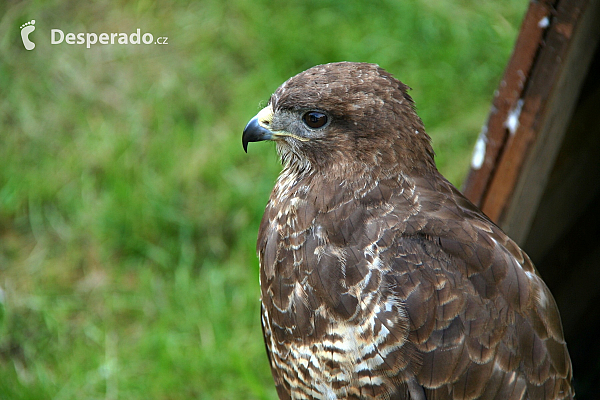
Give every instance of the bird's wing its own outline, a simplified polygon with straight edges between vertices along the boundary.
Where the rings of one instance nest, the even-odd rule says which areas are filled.
[[[387,275],[406,310],[410,323],[409,341],[418,349],[422,362],[418,375],[419,382],[432,396],[442,398],[446,393],[456,399],[486,398],[519,399],[526,393],[529,398],[551,399],[570,398],[571,366],[563,335],[557,307],[551,294],[522,250],[452,186],[441,178],[435,185],[429,179],[431,191],[423,190],[416,194],[419,211],[394,227],[397,234],[386,258],[393,266],[393,271]],[[419,188],[428,188],[428,183],[418,182]]]

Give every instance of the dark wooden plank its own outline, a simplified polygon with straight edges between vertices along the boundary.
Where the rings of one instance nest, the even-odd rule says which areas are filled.
[[[596,47],[595,61],[588,73],[588,78],[584,83],[587,93],[582,94],[554,164],[531,226],[523,247],[543,274],[547,272],[540,262],[557,243],[562,247],[559,241],[588,208],[593,199],[600,196],[600,120],[598,111],[600,106],[600,74],[593,71],[600,71],[600,45]],[[582,234],[578,234],[573,240],[579,240]]]

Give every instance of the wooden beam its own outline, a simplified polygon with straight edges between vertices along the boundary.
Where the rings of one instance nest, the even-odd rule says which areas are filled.
[[[505,123],[511,110],[516,110],[518,101],[521,97],[543,37],[546,30],[545,21],[549,23],[555,1],[531,1],[525,16],[512,54],[498,88],[495,92],[488,120],[481,133],[478,144],[484,151],[483,163],[473,163],[463,186],[463,193],[475,204],[481,207],[487,190],[495,171],[497,161],[505,145],[508,135],[508,130]]]
[[[542,13],[532,2],[518,40],[530,44],[516,49],[511,59],[529,59],[534,54],[530,69],[511,71],[517,63],[510,63],[504,76],[513,79],[510,86],[515,87],[514,76],[523,77],[516,86],[520,91],[502,94],[499,89],[497,97],[508,96],[504,108],[500,111],[493,108],[488,121],[486,157],[482,167],[477,170],[472,168],[464,188],[466,195],[478,204],[487,215],[501,226],[513,239],[522,244],[529,230],[551,169],[573,111],[600,33],[598,18],[600,11],[600,0],[559,0],[554,11],[545,3],[543,8],[548,14]],[[532,49],[531,39],[520,38],[531,34],[538,42],[537,50]],[[503,80],[499,88],[510,85]],[[503,104],[502,99],[495,99],[495,103]],[[533,22],[543,35],[532,27]],[[493,152],[488,156],[487,152],[491,147]],[[530,52],[519,56],[518,52]],[[492,145],[500,149],[494,152]]]

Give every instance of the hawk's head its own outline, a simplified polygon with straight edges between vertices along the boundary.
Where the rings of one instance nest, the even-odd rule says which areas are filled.
[[[248,142],[267,140],[275,141],[283,162],[286,166],[307,172],[312,171],[337,170],[344,175],[349,167],[355,171],[399,169],[406,172],[413,169],[435,169],[430,138],[425,132],[422,122],[415,111],[413,100],[406,91],[410,89],[376,64],[340,62],[315,66],[291,78],[279,87],[271,97],[267,106],[254,117],[245,128],[242,141],[246,151]]]

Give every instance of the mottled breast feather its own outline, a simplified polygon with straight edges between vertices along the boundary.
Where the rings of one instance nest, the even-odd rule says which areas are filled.
[[[373,131],[372,144],[361,149],[361,161],[352,163],[346,157],[326,168],[308,147],[298,150],[288,159],[269,200],[260,227],[257,248],[260,264],[262,322],[269,360],[280,399],[572,399],[572,370],[556,303],[526,254],[508,237],[436,171],[430,146],[415,143],[403,127],[410,126],[414,135],[426,136],[417,115],[403,108],[399,112],[413,121],[401,125],[382,116],[377,123],[381,128],[370,127],[371,121],[356,125]],[[405,97],[406,87],[380,69],[362,64],[327,66],[315,72],[315,78],[331,83],[346,79],[349,72],[364,69],[377,76],[369,81],[365,77],[363,92],[374,93],[373,98]],[[275,108],[311,107],[322,102],[321,109],[329,110],[327,93],[309,85],[304,97],[300,95],[310,76],[284,84],[271,100]],[[351,109],[346,96],[333,87],[340,115]],[[341,123],[336,135],[368,136]],[[293,158],[306,154],[309,159],[300,169]],[[378,152],[377,145],[387,141],[390,147]],[[392,80],[393,86],[376,83],[377,79]],[[345,145],[362,146],[362,138]],[[362,115],[378,114],[377,108]],[[324,76],[331,69],[337,76]]]

